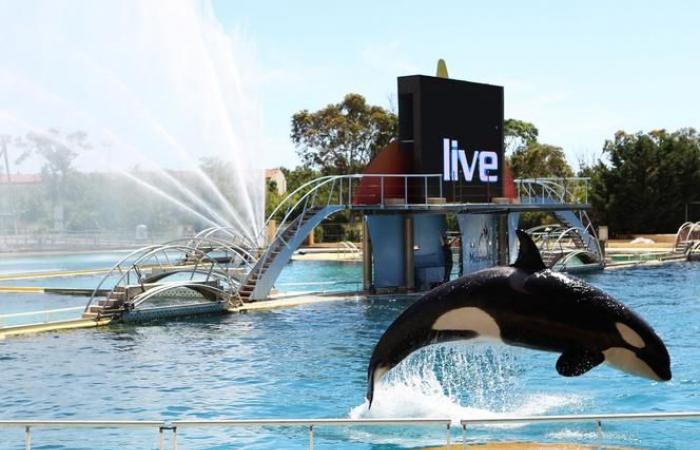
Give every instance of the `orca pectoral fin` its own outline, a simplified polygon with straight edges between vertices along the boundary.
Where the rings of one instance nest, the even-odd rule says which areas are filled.
[[[599,351],[587,349],[576,349],[564,351],[557,361],[556,366],[557,371],[560,375],[568,377],[578,376],[583,374],[605,361],[604,355]]]

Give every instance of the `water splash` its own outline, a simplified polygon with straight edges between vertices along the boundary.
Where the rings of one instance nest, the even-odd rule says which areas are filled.
[[[258,76],[246,39],[223,30],[214,17],[210,3],[175,0],[166,5],[155,1],[73,2],[69,7],[59,2],[30,1],[17,3],[3,3],[0,7],[0,40],[9,44],[0,47],[0,133],[23,135],[29,131],[56,128],[66,132],[82,130],[87,133],[93,148],[80,154],[75,163],[77,170],[135,174],[132,168],[145,166],[156,175],[156,180],[142,180],[152,192],[191,213],[206,217],[205,223],[232,227],[250,239],[260,236],[264,217],[264,183],[260,163],[263,150],[261,111],[255,92]],[[199,167],[203,158],[217,158],[225,183],[220,182]],[[30,160],[17,170],[38,171],[39,164]],[[185,180],[171,176],[173,172],[192,174]]]
[[[375,388],[375,395],[371,410],[366,401],[350,411],[350,418],[397,418],[401,417],[442,418],[448,417],[456,420],[472,417],[489,418],[505,417],[515,415],[534,415],[580,406],[583,400],[581,395],[528,392],[520,383],[520,375],[525,369],[518,360],[518,349],[488,344],[467,345],[455,343],[427,347],[413,354],[390,372]]]

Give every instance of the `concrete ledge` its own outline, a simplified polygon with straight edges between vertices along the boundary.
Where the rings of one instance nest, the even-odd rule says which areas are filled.
[[[75,319],[71,320],[32,324],[15,326],[4,328],[0,328],[0,339],[7,337],[38,333],[52,331],[85,328],[90,328],[104,326],[110,323],[111,319],[102,319],[98,321],[91,319]]]

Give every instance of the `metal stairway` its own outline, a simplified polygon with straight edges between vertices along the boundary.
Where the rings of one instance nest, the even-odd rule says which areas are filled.
[[[674,253],[683,255],[684,254],[690,253],[693,248],[700,243],[700,221],[696,222],[686,222],[681,225],[677,231],[674,246]]]
[[[127,320],[132,319],[146,319],[163,316],[200,314],[240,304],[236,291],[239,284],[234,275],[241,265],[246,266],[248,256],[239,249],[211,238],[203,238],[196,241],[188,240],[144,247],[127,255],[106,273],[90,298],[83,312],[83,318],[95,319],[104,318]],[[106,283],[113,284],[105,298],[99,299],[97,297]],[[217,254],[222,258],[210,257],[210,252]],[[231,264],[222,264],[217,259],[223,259]]]
[[[290,260],[294,252],[303,242],[312,230],[326,218],[339,211],[346,209],[346,205],[328,205],[324,206],[314,206],[305,210],[293,220],[282,231],[278,232],[274,239],[246,277],[241,283],[238,293],[243,302],[265,299],[272,290],[274,283],[284,267]]]
[[[585,251],[591,259],[601,264],[604,263],[603,253],[592,223],[584,210],[575,211],[568,209],[552,211],[554,215],[561,223],[557,238],[554,242],[549,242],[541,249],[544,263],[548,267],[553,267],[569,253],[573,251]],[[584,178],[556,179],[546,178],[544,179],[526,179],[516,180],[521,203],[534,204],[573,204],[580,203],[582,192],[585,197],[583,201],[587,203],[587,187],[588,179]]]

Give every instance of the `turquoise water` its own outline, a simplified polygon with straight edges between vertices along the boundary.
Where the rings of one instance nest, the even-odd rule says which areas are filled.
[[[123,326],[26,336],[0,341],[1,418],[207,419],[214,418],[429,417],[490,415],[700,410],[700,293],[700,263],[683,263],[648,269],[622,270],[589,275],[585,278],[634,308],[653,325],[667,343],[672,359],[673,381],[658,384],[600,366],[584,376],[570,379],[557,376],[554,366],[557,355],[507,347],[469,344],[434,347],[421,351],[397,368],[380,388],[370,414],[364,404],[366,363],[380,334],[411,300],[406,298],[374,299],[349,298],[344,301],[247,314],[205,317],[135,326]],[[695,448],[700,438],[700,421],[603,423],[603,441],[598,440],[593,424],[561,424],[509,427],[484,427],[469,429],[469,440],[526,440],[621,445],[637,448]],[[182,430],[179,434],[180,449],[300,449],[308,447],[307,430],[290,428]],[[444,430],[377,428],[322,428],[317,428],[316,449],[398,449],[440,444],[444,439]],[[151,431],[37,430],[33,440],[37,449],[156,448],[156,433]],[[329,281],[358,279],[361,269],[358,264],[295,262],[286,268],[279,282]],[[0,304],[52,305],[70,300],[56,296],[25,294],[0,294]],[[0,431],[0,448],[22,449],[22,431]]]

